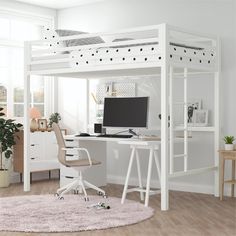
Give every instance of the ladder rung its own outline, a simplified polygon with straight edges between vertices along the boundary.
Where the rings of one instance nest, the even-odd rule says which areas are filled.
[[[183,139],[186,137],[183,135],[178,135],[174,138],[178,138]],[[192,138],[192,136],[190,135],[188,135],[187,138]]]
[[[187,155],[185,154],[178,154],[173,156],[176,158],[181,157],[187,157]]]

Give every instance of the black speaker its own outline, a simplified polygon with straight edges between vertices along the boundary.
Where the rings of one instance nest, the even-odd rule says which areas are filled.
[[[101,123],[95,123],[94,126],[94,133],[105,134],[106,132],[106,128],[103,128]]]
[[[102,124],[100,123],[95,123],[94,126],[94,133],[100,133],[101,134],[103,130],[102,128]]]

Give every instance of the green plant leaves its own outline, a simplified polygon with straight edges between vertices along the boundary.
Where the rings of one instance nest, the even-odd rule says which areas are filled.
[[[56,113],[52,113],[49,118],[49,127],[52,127],[52,123],[58,123],[61,119],[61,117],[59,113],[57,111]]]
[[[223,140],[224,140],[225,144],[233,144],[234,140],[235,140],[234,136],[225,136]]]
[[[0,152],[4,152],[5,156],[5,158],[10,158],[10,157],[12,154],[12,148],[15,143],[15,138],[14,134],[20,130],[18,128],[22,127],[23,125],[19,123],[14,123],[14,120],[12,119],[8,119],[0,118]],[[2,155],[0,155],[1,160],[0,165],[0,169],[2,169]],[[0,116],[6,115],[4,113],[0,113]],[[0,107],[0,111],[2,111],[4,109]]]

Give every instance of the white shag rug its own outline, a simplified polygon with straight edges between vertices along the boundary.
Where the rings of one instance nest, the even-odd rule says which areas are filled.
[[[64,200],[59,200],[52,195],[31,195],[29,196],[6,197],[0,198],[0,231],[10,231],[33,232],[70,232],[90,230],[103,229],[133,224],[149,218],[153,215],[154,211],[151,207],[146,207],[142,204],[134,201],[126,200],[124,204],[119,203],[122,199],[111,197],[104,199],[100,196],[89,196],[90,201],[86,202],[84,200],[80,195],[65,195]],[[91,205],[99,203],[104,201],[105,205],[110,205],[110,209],[97,209]]]

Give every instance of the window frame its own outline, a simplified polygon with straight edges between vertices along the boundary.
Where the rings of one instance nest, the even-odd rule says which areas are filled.
[[[4,18],[10,20],[17,20],[27,22],[34,23],[40,26],[44,26],[54,28],[55,24],[55,20],[54,16],[36,14],[32,14],[25,12],[15,10],[11,11],[4,9],[0,9],[0,18]],[[51,94],[55,94],[56,82],[54,76],[44,80],[44,117],[46,117],[53,112],[54,112],[56,104],[55,103],[56,100],[54,96],[51,96]],[[7,90],[7,117],[11,117],[19,122],[23,122],[24,114],[22,118],[13,116],[14,112],[14,105],[19,102],[14,102],[14,87],[11,82],[6,84]],[[24,42],[18,40],[10,39],[0,38],[0,47],[15,47],[24,49]],[[9,72],[10,80],[12,81],[11,67],[10,65]],[[24,100],[22,103],[20,101],[24,108]],[[24,74],[24,67],[22,72]],[[23,88],[25,87],[23,84]]]

